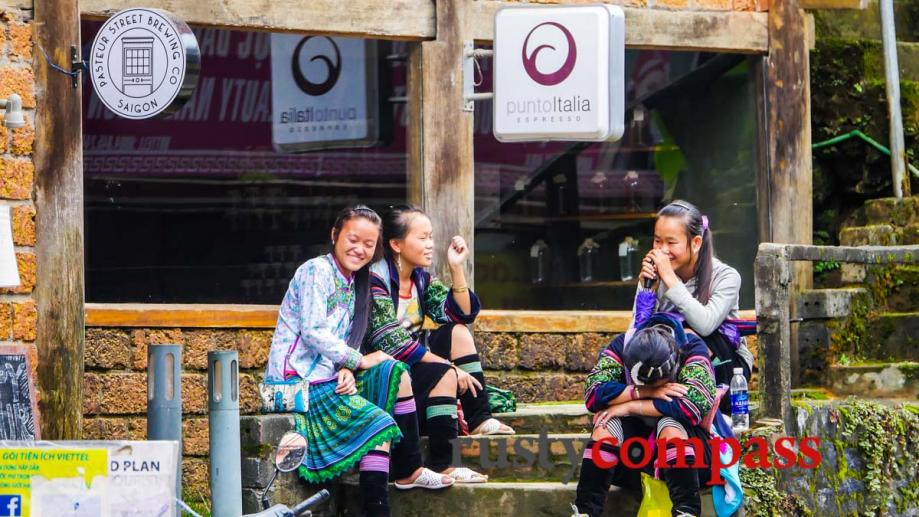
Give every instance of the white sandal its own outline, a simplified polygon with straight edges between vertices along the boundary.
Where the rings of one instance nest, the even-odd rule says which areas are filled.
[[[497,419],[491,418],[482,423],[478,428],[476,433],[469,435],[473,436],[508,435],[514,435],[515,433],[514,429],[498,421]]]
[[[394,483],[395,487],[400,490],[408,490],[414,488],[422,488],[432,490],[437,490],[449,487],[453,485],[456,480],[452,480],[448,483],[444,483],[443,477],[451,478],[451,476],[444,474],[439,474],[427,468],[423,468],[421,473],[413,482],[406,484]]]
[[[488,476],[474,471],[465,467],[458,467],[446,475],[454,479],[456,483],[470,484],[479,483],[484,483],[488,481]]]

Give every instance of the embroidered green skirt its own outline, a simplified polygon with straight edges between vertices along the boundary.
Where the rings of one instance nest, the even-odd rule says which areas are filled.
[[[400,361],[387,360],[369,369],[355,372],[357,392],[354,396],[336,394],[337,378],[322,380],[310,384],[309,397],[309,408],[307,413],[295,413],[297,431],[307,438],[307,453],[299,469],[300,476],[312,484],[336,478],[355,465],[367,452],[384,443],[400,441],[402,435],[391,415],[396,401],[402,373],[407,371],[407,366]]]

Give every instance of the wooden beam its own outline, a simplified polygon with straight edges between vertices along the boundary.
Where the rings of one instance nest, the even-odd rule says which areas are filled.
[[[436,16],[434,0],[354,0],[347,2],[332,0],[317,0],[305,3],[298,0],[278,0],[270,2],[255,2],[251,0],[218,0],[203,2],[188,2],[184,0],[147,0],[143,6],[169,10],[189,23],[222,28],[344,35],[385,39],[429,40],[436,37]],[[631,47],[757,53],[765,53],[768,45],[766,12],[738,12],[688,11],[626,7],[626,44]],[[492,41],[494,13],[501,7],[520,3],[495,0],[464,1],[464,9],[469,11],[471,35],[476,41]],[[87,18],[104,18],[116,11],[138,5],[132,0],[80,0],[81,13]],[[25,0],[0,0],[19,4]]]
[[[734,12],[688,11],[624,7],[626,28],[626,46],[634,48],[731,52],[746,53],[765,53],[768,49],[767,13],[753,12]],[[489,0],[472,1],[471,18],[472,36],[476,41],[487,42],[494,39],[494,15],[501,7],[521,5],[517,2]]]
[[[278,316],[278,306],[270,305],[171,304],[100,304],[88,303],[85,309],[85,327],[140,328],[223,328],[274,329]],[[626,331],[631,318],[631,311],[537,311],[515,310],[482,310],[474,325],[475,331],[521,333],[617,333]],[[753,310],[740,311],[740,317],[746,319],[756,318]]]
[[[98,304],[88,303],[85,309],[87,327],[186,328],[275,328],[278,316],[278,305],[229,305],[207,304]]]
[[[139,3],[135,0],[80,0],[81,14],[91,18],[105,18],[114,12],[139,5],[168,10],[191,24],[234,29],[261,30],[277,32],[289,31],[304,33],[316,33],[385,39],[407,39],[411,40],[430,39],[435,36],[435,9],[433,0],[309,0],[209,0],[199,1],[177,0],[145,0]]]
[[[779,243],[810,244],[812,240],[813,219],[809,62],[806,16],[797,0],[774,0],[769,11],[769,49],[765,82],[768,168],[768,209],[770,220],[769,241]],[[795,318],[797,293],[812,286],[812,263],[793,264],[793,281],[790,293],[792,305],[791,318]],[[796,385],[799,378],[797,324],[791,329],[792,387]]]
[[[406,130],[407,150],[408,157],[407,162],[407,192],[408,202],[420,206],[424,204],[424,186],[423,123],[423,82],[424,72],[422,66],[422,48],[421,43],[413,43],[410,47],[407,68],[406,84],[408,119]]]
[[[781,419],[785,426],[786,432],[790,432],[794,423],[790,398],[792,383],[793,352],[791,347],[790,300],[789,288],[793,277],[791,264],[787,261],[784,246],[763,242],[759,247],[754,266],[755,299],[757,319],[757,337],[759,384],[762,416]]]
[[[0,11],[17,9],[18,10],[33,10],[33,0],[0,0]]]
[[[483,310],[476,321],[475,328],[476,332],[553,333],[578,333],[582,332],[613,333],[624,332],[628,327],[631,317],[631,311],[535,311],[521,310],[515,311]]]
[[[70,77],[53,70],[37,57],[35,75],[38,95],[35,116],[36,137],[34,148],[35,179],[37,283],[34,293],[38,313],[36,341],[38,353],[38,381],[41,394],[42,438],[51,440],[80,439],[82,432],[84,324],[83,184],[81,114],[81,88],[73,88]],[[35,26],[36,40],[56,63],[70,63],[70,45],[80,48],[80,21],[77,0],[57,0],[53,2],[35,2]]]
[[[450,277],[446,257],[446,249],[450,239],[456,234],[464,237],[470,249],[474,247],[473,113],[463,111],[463,41],[469,38],[468,24],[469,11],[475,3],[464,0],[440,0],[437,5],[437,40],[421,42],[421,69],[425,72],[421,92],[422,99],[421,140],[423,206],[431,217],[437,242],[433,269],[436,276],[448,281]],[[473,286],[473,260],[468,260],[466,274],[468,285]]]
[[[868,4],[868,0],[800,0],[800,7],[804,9],[852,9],[863,10],[867,8]]]

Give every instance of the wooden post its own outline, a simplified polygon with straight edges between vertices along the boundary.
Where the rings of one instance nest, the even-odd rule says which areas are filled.
[[[760,400],[761,398],[761,414],[765,417],[782,419],[788,431],[792,429],[793,422],[790,400],[791,381],[790,312],[789,287],[792,277],[790,264],[785,255],[784,246],[763,242],[759,247],[754,268],[755,292],[755,303],[758,332],[757,336]]]
[[[768,215],[770,219],[769,242],[810,244],[812,240],[812,165],[809,76],[809,54],[807,44],[805,15],[797,0],[773,0],[768,14],[769,30],[769,49],[765,84],[767,135],[766,147],[768,168]],[[812,287],[812,265],[808,263],[794,264],[794,281],[791,293],[793,303],[797,292]],[[791,353],[795,383],[799,375],[796,332],[793,328]]]
[[[422,119],[423,115],[423,82],[424,70],[422,66],[422,47],[420,43],[409,44],[409,53],[406,82],[407,86],[407,100],[408,120],[406,134],[408,155],[407,166],[407,191],[408,201],[413,204],[424,205],[423,186],[424,171]]]
[[[439,0],[437,4],[437,40],[421,42],[421,70],[423,74],[421,93],[421,148],[422,194],[423,206],[432,218],[436,247],[433,274],[449,282],[449,269],[446,263],[446,248],[453,235],[462,235],[466,240],[470,248],[474,250],[473,113],[463,111],[463,42],[468,37],[467,20],[470,2],[463,0]],[[472,259],[467,264],[466,274],[469,285],[473,285]],[[412,143],[409,151],[419,152]],[[409,103],[419,101],[410,96]],[[410,156],[409,163],[416,162]]]
[[[72,87],[71,78],[50,68],[36,48],[35,69],[37,89],[35,162],[37,254],[37,282],[35,293],[39,317],[37,323],[38,379],[41,395],[40,403],[43,439],[80,439],[82,430],[84,330],[83,193],[81,118],[81,89]],[[69,69],[71,45],[80,48],[80,34],[78,0],[57,0],[53,2],[35,2],[35,29],[37,41],[57,64]]]

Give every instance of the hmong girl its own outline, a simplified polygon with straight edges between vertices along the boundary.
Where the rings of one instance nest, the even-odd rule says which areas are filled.
[[[692,203],[678,200],[669,204],[658,212],[654,232],[653,247],[643,260],[633,314],[657,312],[671,312],[682,318],[687,329],[701,337],[709,348],[711,357],[715,363],[716,380],[720,384],[729,384],[734,367],[742,368],[749,382],[753,358],[736,327],[726,320],[737,318],[741,278],[738,272],[715,257],[713,239],[708,219]],[[721,405],[722,411],[730,415],[729,398],[724,398]],[[646,280],[654,281],[652,288],[647,289],[643,286]],[[633,327],[641,323],[633,321]]]
[[[492,418],[485,389],[485,378],[472,336],[465,325],[473,322],[479,311],[479,300],[466,284],[463,266],[469,254],[465,241],[459,236],[453,238],[448,249],[448,261],[452,272],[453,286],[449,288],[422,269],[431,265],[434,247],[431,221],[420,208],[404,205],[392,208],[384,217],[385,258],[371,267],[371,285],[373,304],[369,336],[370,349],[387,352],[411,367],[411,380],[421,418],[421,433],[429,436],[431,469],[452,476],[457,482],[476,483],[487,481],[487,477],[469,469],[451,467],[453,439],[457,436],[456,400],[458,394],[471,435],[513,434],[514,430]],[[426,315],[440,326],[432,331],[421,330]]]
[[[373,210],[361,205],[343,210],[331,231],[332,253],[309,260],[296,271],[281,306],[268,360],[266,378],[279,379],[302,378],[310,381],[308,412],[296,415],[297,430],[307,438],[308,450],[298,473],[307,481],[313,483],[333,479],[359,463],[363,513],[370,516],[389,516],[387,482],[390,471],[390,444],[400,440],[401,453],[394,455],[393,475],[404,485],[434,488],[450,486],[453,480],[422,467],[417,438],[417,421],[407,367],[381,351],[363,355],[358,350],[366,334],[369,312],[369,263],[382,255],[380,218]]]
[[[585,404],[594,415],[594,429],[585,449],[576,496],[577,511],[595,517],[602,514],[610,484],[640,492],[640,470],[627,468],[620,459],[625,453],[637,464],[644,453],[638,446],[622,452],[619,446],[632,437],[668,440],[694,438],[701,440],[701,451],[687,445],[680,452],[676,444],[668,444],[665,453],[666,462],[661,467],[660,476],[667,484],[673,504],[672,515],[682,517],[700,516],[701,511],[700,484],[709,482],[709,469],[682,468],[674,466],[679,452],[684,453],[687,466],[696,464],[696,453],[704,454],[704,465],[711,465],[711,451],[708,446],[709,432],[701,424],[712,408],[716,395],[714,376],[706,345],[697,335],[685,333],[680,322],[667,314],[654,314],[636,331],[618,335],[602,353],[588,377]],[[601,442],[595,459],[593,448],[595,443],[606,438],[616,438],[616,444]],[[645,470],[650,474],[659,453],[655,452]],[[612,469],[602,467],[614,463]]]

